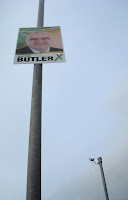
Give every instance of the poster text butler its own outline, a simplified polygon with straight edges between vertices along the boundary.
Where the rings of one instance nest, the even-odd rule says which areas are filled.
[[[63,47],[61,34],[60,27],[44,27],[42,28],[20,28],[17,42],[16,55],[15,53],[14,63],[17,64],[23,64],[28,63],[30,64],[35,63],[33,64],[40,63],[61,62],[65,62],[65,59]]]

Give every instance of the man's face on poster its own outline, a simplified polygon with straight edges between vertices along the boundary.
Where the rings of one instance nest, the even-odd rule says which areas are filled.
[[[28,47],[29,45],[29,49],[30,48],[43,52],[50,48],[51,44],[53,39],[51,34],[44,32],[38,32],[30,34],[29,34],[26,38],[25,42]]]

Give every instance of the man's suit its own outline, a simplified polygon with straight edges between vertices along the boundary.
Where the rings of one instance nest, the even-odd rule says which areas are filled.
[[[20,49],[18,49],[16,50],[16,54],[29,54],[34,53],[28,46]],[[55,47],[50,47],[49,53],[50,52],[59,51],[63,51],[63,49],[53,48]]]

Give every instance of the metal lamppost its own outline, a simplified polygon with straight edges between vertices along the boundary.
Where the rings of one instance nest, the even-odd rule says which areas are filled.
[[[105,177],[102,164],[102,157],[98,157],[97,160],[98,160],[97,164],[94,159],[95,158],[89,158],[90,161],[94,162],[94,163],[99,165],[100,167],[101,175],[104,189],[105,195],[106,200],[109,200],[108,191],[107,192],[107,187],[105,179]]]
[[[27,180],[27,190],[26,199],[29,200],[41,200],[41,123],[42,103],[42,77],[43,65],[41,64],[34,64],[33,81],[32,93],[31,108],[30,128],[29,143],[28,163]],[[44,0],[39,0],[39,4],[38,17],[37,27],[43,27],[44,17]]]

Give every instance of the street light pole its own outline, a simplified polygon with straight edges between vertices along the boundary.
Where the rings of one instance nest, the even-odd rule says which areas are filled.
[[[104,189],[105,195],[106,200],[109,200],[108,191],[107,192],[107,187],[104,174],[102,163],[102,159],[103,158],[99,157],[97,158],[98,162],[97,164],[99,164],[101,173],[102,180]]]
[[[43,65],[41,64],[34,64],[33,81],[32,93],[31,108],[30,128],[29,139],[29,145],[28,162],[27,181],[27,190],[26,199],[29,200],[41,200],[41,123],[42,103],[42,77]],[[37,27],[43,27],[44,17],[44,0],[39,0],[39,4],[38,17]]]

